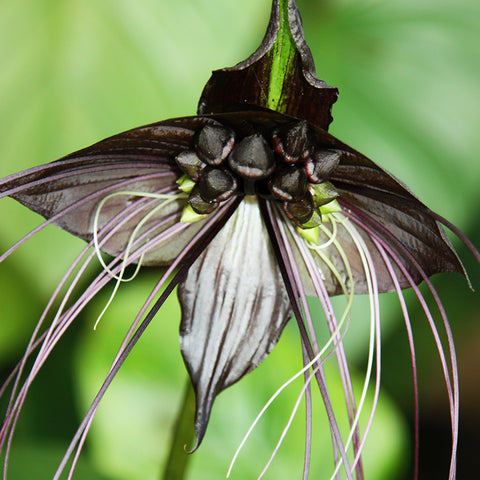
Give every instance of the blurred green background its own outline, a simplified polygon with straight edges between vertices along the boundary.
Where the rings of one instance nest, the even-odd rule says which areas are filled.
[[[201,90],[212,70],[242,61],[260,44],[269,17],[269,0],[0,0],[0,176],[47,162],[120,131],[170,117],[194,114]],[[480,3],[476,0],[410,0],[400,1],[332,0],[298,0],[304,23],[305,37],[313,52],[319,77],[340,89],[331,132],[399,177],[430,207],[452,221],[480,246],[479,180],[480,120]],[[105,399],[95,420],[76,479],[158,479],[168,448],[173,420],[184,388],[185,374],[178,347],[179,307],[171,297],[127,361]],[[95,333],[92,325],[108,297],[108,292],[88,309],[61,343],[35,383],[22,414],[11,457],[9,479],[49,479],[102,380],[126,328],[161,272],[146,269],[134,283],[125,285]],[[0,377],[6,376],[18,360],[39,314],[66,268],[83,246],[81,241],[51,227],[26,244],[0,267]],[[382,301],[383,351],[382,400],[364,459],[368,479],[411,479],[412,385],[407,339],[396,299],[384,294]],[[256,371],[218,397],[205,441],[192,460],[190,479],[223,478],[231,458],[250,422],[276,388],[301,366],[298,335],[292,321],[272,355]],[[468,478],[479,469],[480,388],[480,299],[459,275],[444,275],[434,279],[450,317],[458,349],[461,391],[461,425],[458,478]],[[447,478],[450,442],[447,397],[431,334],[414,298],[407,292],[419,358],[421,398],[421,479]],[[247,444],[232,475],[233,479],[255,478],[268,460],[301,387],[296,383],[276,402]],[[303,413],[299,413],[283,447],[265,478],[298,478],[303,459]],[[4,251],[39,222],[39,217],[7,198],[0,203],[0,251]],[[368,316],[363,299],[359,299],[347,341],[356,384],[360,390],[368,340]],[[330,440],[323,413],[316,416],[312,478],[331,477]],[[480,288],[480,270],[460,243],[453,240],[476,288]],[[341,412],[341,403],[332,366],[332,393]],[[319,330],[324,321],[318,312]]]

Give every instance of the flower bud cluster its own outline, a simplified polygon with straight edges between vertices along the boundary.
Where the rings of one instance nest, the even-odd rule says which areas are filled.
[[[195,184],[189,195],[188,203],[197,214],[209,214],[223,201],[234,195],[256,195],[281,202],[286,215],[299,226],[314,226],[321,221],[320,206],[330,202],[338,195],[332,184],[327,181],[339,164],[342,152],[338,150],[316,148],[314,144],[308,123],[303,120],[286,124],[274,129],[267,140],[264,135],[257,133],[241,138],[232,128],[217,123],[204,125],[195,137],[194,150],[186,150],[177,155],[175,160],[178,166]]]

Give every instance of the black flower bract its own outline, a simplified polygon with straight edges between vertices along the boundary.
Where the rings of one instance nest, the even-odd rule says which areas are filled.
[[[180,348],[195,394],[194,424],[196,437],[192,452],[202,444],[216,396],[257,367],[275,346],[289,320],[294,317],[299,329],[303,367],[295,377],[305,377],[299,400],[305,396],[306,420],[304,478],[309,476],[312,429],[312,384],[316,385],[329,421],[333,447],[332,479],[344,474],[347,479],[364,479],[362,454],[379,398],[381,365],[379,293],[396,291],[406,326],[413,367],[416,420],[415,479],[418,475],[418,387],[412,327],[401,289],[411,288],[431,329],[445,378],[452,428],[449,480],[455,479],[459,409],[457,363],[451,330],[442,304],[429,277],[436,273],[455,272],[466,275],[442,225],[449,227],[467,246],[479,261],[480,256],[472,244],[451,224],[424,205],[403,183],[366,157],[327,132],[338,91],[316,77],[311,53],[305,42],[297,6],[294,0],[274,0],[269,26],[261,46],[251,57],[232,68],[214,71],[200,98],[197,115],[165,120],[115,135],[46,165],[36,167],[0,180],[0,197],[9,196],[47,219],[42,226],[53,224],[88,242],[54,293],[21,360],[0,393],[7,397],[7,386],[12,386],[0,435],[5,460],[9,455],[16,423],[30,386],[61,337],[93,298],[113,279],[113,298],[130,265],[165,268],[131,326],[100,389],[53,477],[57,480],[73,457],[72,473],[98,406],[118,370],[176,286],[181,306]],[[352,298],[355,294],[367,294],[370,308],[370,339],[365,387],[359,396],[354,390],[343,343],[351,313]],[[345,400],[349,429],[345,434],[339,427],[324,366],[331,356],[336,362]],[[372,372],[376,371],[372,406],[364,427],[358,424]],[[83,272],[98,256],[102,269],[84,290],[76,294]],[[419,284],[424,282],[443,325],[440,333]],[[313,318],[307,297],[317,298],[323,310],[323,318]],[[317,322],[326,324],[330,337],[324,345],[319,342],[315,328]],[[330,297],[344,295],[347,307],[340,315],[334,311]],[[14,251],[16,246],[0,258],[0,263]],[[102,252],[112,257],[105,262]]]

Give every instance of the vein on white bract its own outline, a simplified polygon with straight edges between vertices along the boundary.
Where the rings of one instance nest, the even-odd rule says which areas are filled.
[[[98,322],[124,282],[133,281],[140,267],[166,267],[130,327],[97,394],[52,478],[58,479],[67,468],[71,479],[98,406],[120,367],[176,286],[181,305],[180,348],[196,395],[194,451],[204,437],[216,395],[258,366],[275,346],[289,318],[295,317],[301,339],[303,368],[276,391],[249,428],[233,459],[228,474],[261,415],[297,377],[305,377],[296,403],[269,461],[258,478],[262,477],[273,460],[304,397],[306,409],[304,480],[309,476],[312,442],[312,383],[318,387],[331,430],[333,457],[331,478],[364,479],[362,454],[379,400],[381,372],[381,330],[379,293],[394,291],[398,296],[408,336],[412,363],[415,410],[415,480],[418,476],[418,391],[414,339],[402,288],[411,288],[420,303],[434,337],[447,388],[452,428],[449,480],[455,479],[459,408],[457,364],[453,339],[445,311],[429,277],[438,272],[465,272],[444,231],[442,223],[459,236],[480,263],[480,254],[458,229],[422,204],[403,184],[372,161],[326,132],[337,90],[316,78],[294,0],[274,0],[269,28],[263,44],[251,58],[236,67],[215,72],[201,97],[198,116],[171,119],[123,132],[54,162],[0,179],[0,198],[10,196],[47,219],[23,238],[0,257],[0,263],[45,226],[54,224],[88,242],[60,281],[39,320],[20,361],[0,391],[7,404],[0,435],[0,447],[4,460],[3,477],[7,479],[8,461],[16,425],[27,394],[37,374],[73,321],[110,281],[115,284]],[[288,22],[298,62],[290,74],[299,78],[288,96],[285,111],[276,112],[258,100],[260,93],[251,88],[245,71],[266,65],[273,69],[271,50],[281,22]],[[360,397],[355,397],[343,340],[347,334],[355,294],[368,294],[370,310],[369,345],[365,377]],[[337,363],[350,427],[346,436],[338,428],[338,415],[333,406],[323,365],[331,358]],[[103,269],[79,295],[75,292],[88,266],[98,261]],[[417,285],[425,282],[443,324],[439,334],[434,315]],[[316,338],[315,325],[325,321],[331,337],[321,346]],[[324,318],[312,318],[307,298],[315,297],[322,306]],[[346,308],[338,317],[330,299],[337,294],[346,297]],[[367,393],[374,389],[371,410],[365,414]],[[368,417],[363,432],[358,425],[362,414]],[[127,266],[136,265],[134,275],[125,277]],[[309,97],[322,111],[309,110]],[[240,110],[235,95],[244,95]],[[307,99],[299,108],[294,98]],[[446,349],[440,337],[444,332],[447,339]],[[286,7],[287,20],[278,11]],[[101,252],[112,257],[107,262]]]

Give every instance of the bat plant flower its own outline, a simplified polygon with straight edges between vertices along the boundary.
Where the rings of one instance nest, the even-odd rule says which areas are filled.
[[[316,78],[311,54],[304,38],[295,0],[274,0],[269,25],[261,46],[248,59],[231,68],[215,71],[204,89],[195,116],[165,120],[118,134],[56,161],[0,179],[0,196],[10,196],[47,219],[0,258],[0,262],[42,227],[52,223],[88,242],[53,294],[18,365],[0,392],[3,397],[11,386],[0,436],[6,478],[8,457],[17,420],[31,383],[63,334],[97,293],[112,280],[116,289],[125,278],[127,265],[167,267],[131,326],[105,380],[53,478],[58,479],[72,457],[71,475],[100,400],[126,357],[176,286],[181,306],[180,347],[195,393],[195,450],[202,442],[216,395],[258,366],[274,347],[289,319],[295,317],[302,343],[304,387],[307,415],[304,478],[308,478],[311,438],[312,381],[318,386],[329,420],[333,446],[332,478],[363,479],[361,455],[379,396],[380,374],[380,319],[378,303],[380,292],[397,292],[409,337],[413,366],[415,401],[418,401],[414,344],[402,289],[411,287],[420,301],[436,341],[448,391],[452,428],[450,479],[455,479],[459,400],[455,353],[447,317],[429,277],[439,272],[465,272],[442,227],[443,223],[462,239],[480,262],[480,256],[471,243],[453,226],[419,201],[405,185],[367,158],[328,133],[332,104],[337,100],[337,89]],[[352,295],[368,294],[371,308],[371,337],[365,386],[360,397],[355,398],[342,340],[347,331]],[[351,429],[347,437],[341,434],[331,402],[323,364],[332,355],[338,364]],[[429,308],[417,285],[423,281],[432,294],[449,344],[445,350]],[[364,432],[357,425],[373,370],[375,374],[374,403]],[[98,257],[103,269],[80,295],[72,294],[87,266]],[[326,345],[319,345],[313,325],[325,321],[332,335]],[[324,318],[311,318],[307,297],[317,297],[323,308]],[[341,316],[335,313],[329,297],[344,294],[347,307]],[[418,464],[418,408],[417,404],[416,448]],[[104,261],[101,251],[112,258]],[[58,311],[51,307],[58,300]]]

